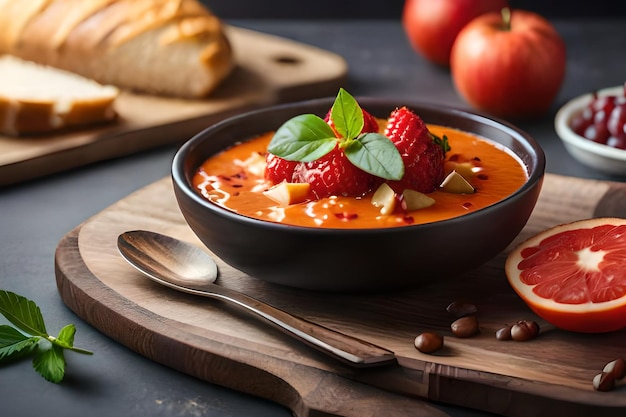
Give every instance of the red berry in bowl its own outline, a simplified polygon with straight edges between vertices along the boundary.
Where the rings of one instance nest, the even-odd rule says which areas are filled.
[[[615,107],[610,114],[607,121],[607,128],[612,136],[618,137],[626,135],[626,103],[623,103],[616,106]]]
[[[584,135],[586,138],[595,142],[605,144],[610,134],[609,133],[606,124],[603,120],[595,121],[594,119],[594,123],[585,130]]]
[[[600,96],[594,92],[591,102],[579,113],[573,117],[570,123],[571,129],[578,135],[595,142],[616,148],[622,149],[626,149],[626,98],[624,95],[612,94],[608,94]],[[624,93],[626,93],[626,83],[624,84]]]
[[[607,145],[615,148],[622,149],[626,150],[626,135],[622,135],[624,136],[618,137],[612,136],[608,138],[606,143]]]

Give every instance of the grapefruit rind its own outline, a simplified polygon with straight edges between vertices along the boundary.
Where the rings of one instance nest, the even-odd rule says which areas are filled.
[[[590,302],[579,304],[565,304],[537,295],[533,290],[535,286],[524,283],[520,278],[521,270],[517,267],[523,259],[522,250],[538,247],[547,238],[568,231],[584,229],[591,229],[595,227],[609,225],[626,226],[626,219],[618,218],[593,218],[559,225],[539,233],[519,245],[508,255],[505,265],[505,273],[510,284],[515,291],[537,315],[557,327],[567,330],[590,333],[609,332],[626,327],[626,295],[613,300],[597,303]],[[598,262],[601,256],[597,253],[586,253],[587,259],[582,262],[591,265]],[[626,266],[626,256],[623,262]]]

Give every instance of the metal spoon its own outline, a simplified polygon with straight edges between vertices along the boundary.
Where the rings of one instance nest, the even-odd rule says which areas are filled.
[[[117,244],[120,253],[131,265],[154,281],[179,291],[229,302],[268,321],[286,333],[335,358],[356,367],[368,367],[395,363],[396,359],[393,352],[365,341],[347,335],[300,318],[239,292],[213,283],[217,277],[217,267],[214,261],[206,252],[195,246],[171,237],[149,231],[137,230],[123,233],[118,237]]]

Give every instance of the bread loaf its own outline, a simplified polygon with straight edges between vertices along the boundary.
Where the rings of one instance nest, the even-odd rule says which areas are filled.
[[[54,68],[47,67],[10,56],[0,56],[0,133],[16,136],[20,135],[54,131],[62,128],[108,121],[114,119],[116,115],[113,106],[119,91],[116,87],[102,85],[78,75]]]
[[[188,98],[198,98],[208,96],[230,72],[234,64],[232,51],[220,20],[209,10],[196,0],[0,0],[0,52],[73,72],[101,83],[141,92]]]

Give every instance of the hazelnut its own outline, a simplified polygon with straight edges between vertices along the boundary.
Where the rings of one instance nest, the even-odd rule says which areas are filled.
[[[626,375],[626,365],[624,359],[620,358],[612,361],[606,364],[603,369],[603,373],[609,373],[613,374],[616,380],[623,379]]]
[[[423,353],[433,353],[437,351],[442,348],[444,343],[443,336],[437,333],[433,332],[425,332],[418,335],[415,339],[414,344],[416,349]]]
[[[609,391],[614,388],[616,379],[614,374],[610,372],[602,372],[596,375],[593,379],[593,386],[595,390],[600,391]]]
[[[511,338],[516,341],[525,341],[530,340],[534,338],[538,335],[539,331],[539,326],[536,322],[532,321],[524,320],[520,320],[511,327]]]
[[[454,321],[451,325],[451,330],[453,334],[457,337],[463,338],[470,337],[474,335],[479,332],[479,324],[477,318],[473,315],[468,315],[460,318]]]
[[[499,340],[504,341],[513,339],[512,338],[511,333],[512,325],[506,325],[506,326],[497,330],[495,334],[496,339]]]

